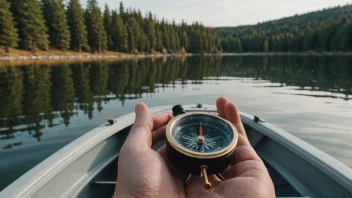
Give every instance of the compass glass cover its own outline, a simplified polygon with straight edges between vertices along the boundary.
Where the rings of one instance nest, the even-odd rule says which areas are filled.
[[[185,116],[176,121],[171,131],[172,135],[177,143],[186,149],[194,152],[203,153],[210,153],[218,151],[228,146],[231,142],[234,137],[234,134],[229,124],[220,118],[214,115],[206,114],[191,114],[186,116]]]

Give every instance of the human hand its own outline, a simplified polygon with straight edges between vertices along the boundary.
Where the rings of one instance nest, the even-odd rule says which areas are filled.
[[[222,181],[214,175],[208,177],[212,185],[212,189],[208,190],[203,189],[204,179],[199,176],[192,175],[187,181],[186,186],[186,193],[187,197],[207,197],[211,198],[224,197],[237,197],[244,198],[248,197],[253,198],[268,198],[275,197],[274,185],[264,164],[250,144],[248,140],[237,109],[234,103],[223,97],[220,97],[216,103],[218,115],[230,121],[235,127],[239,134],[237,146],[235,152],[235,161],[221,173],[226,180]]]
[[[136,117],[135,122],[123,146],[120,151],[120,155],[118,165],[118,177],[114,197],[141,197],[145,198],[152,197],[185,197],[184,182],[184,176],[172,168],[167,159],[165,146],[155,152],[151,147],[163,139],[165,139],[165,126],[173,116],[170,114],[166,113],[158,115],[152,117],[147,106],[142,103],[138,103],[135,108]]]

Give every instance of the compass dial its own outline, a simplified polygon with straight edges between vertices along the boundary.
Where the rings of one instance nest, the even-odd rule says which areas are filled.
[[[234,133],[231,127],[228,122],[219,117],[215,115],[207,114],[191,114],[180,119],[176,122],[172,128],[171,132],[174,139],[177,144],[187,150],[192,152],[201,153],[213,153],[221,150],[229,146],[234,138]]]

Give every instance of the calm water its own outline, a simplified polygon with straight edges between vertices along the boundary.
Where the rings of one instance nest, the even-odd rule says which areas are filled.
[[[28,65],[20,67],[0,67],[0,190],[41,161],[73,140],[104,122],[111,117],[117,117],[133,110],[135,103],[142,101],[151,106],[182,103],[187,104],[205,103],[214,104],[217,97],[223,95],[228,97],[236,102],[241,111],[258,115],[322,150],[349,166],[352,166],[352,58],[346,57],[292,57],[203,57],[156,59],[111,63],[98,62],[51,66],[43,65]]]

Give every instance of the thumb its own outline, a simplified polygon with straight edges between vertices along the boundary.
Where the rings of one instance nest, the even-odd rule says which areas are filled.
[[[150,132],[153,128],[153,122],[151,114],[149,111],[148,107],[143,103],[137,103],[135,107],[135,112],[136,116],[134,126],[133,124],[133,128],[138,129],[143,128],[148,131],[150,136]]]
[[[131,148],[136,147],[136,149],[140,150],[140,147],[147,146],[150,148],[152,144],[152,138],[151,131],[153,128],[153,120],[148,108],[145,104],[141,103],[137,103],[135,107],[135,113],[136,115],[135,122],[132,127],[128,136],[125,144],[130,145]]]

